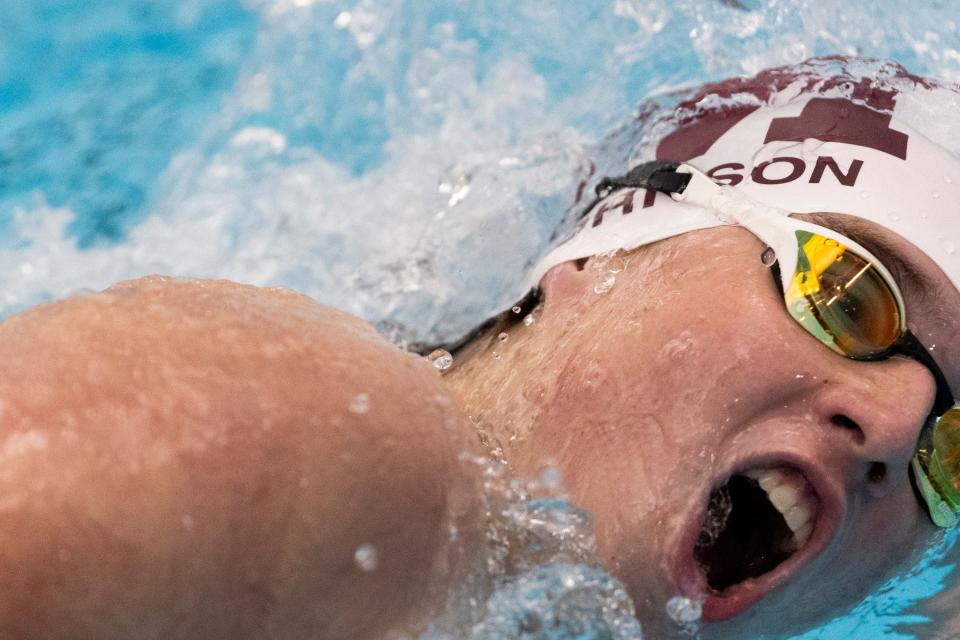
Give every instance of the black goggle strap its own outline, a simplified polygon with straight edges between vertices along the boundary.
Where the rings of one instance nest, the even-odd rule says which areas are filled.
[[[581,216],[588,214],[599,202],[616,190],[624,188],[639,188],[650,189],[667,194],[683,192],[692,177],[689,173],[677,173],[676,169],[680,166],[680,162],[659,160],[646,162],[638,165],[622,176],[614,177],[603,177],[594,188],[596,196],[584,209]]]
[[[905,355],[918,361],[929,369],[934,377],[937,387],[937,391],[932,413],[936,416],[943,415],[954,405],[955,401],[948,382],[944,374],[930,353],[908,329],[890,349],[890,355],[898,354]]]

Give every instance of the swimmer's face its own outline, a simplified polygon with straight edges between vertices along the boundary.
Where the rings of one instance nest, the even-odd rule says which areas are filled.
[[[663,620],[663,605],[670,596],[706,594],[705,619],[731,620],[715,627],[741,638],[746,631],[798,629],[860,599],[927,542],[932,528],[914,496],[907,471],[920,428],[935,397],[933,376],[916,361],[899,357],[873,363],[843,359],[808,334],[788,315],[768,269],[759,260],[764,246],[746,230],[730,227],[693,233],[608,261],[594,257],[580,271],[571,263],[556,268],[544,279],[545,305],[539,322],[510,343],[515,363],[536,362],[538,385],[521,384],[531,431],[507,454],[520,473],[533,474],[544,465],[558,465],[572,499],[594,514],[599,557],[629,587],[644,621]],[[914,269],[931,280],[929,290],[911,278],[901,278],[910,328],[932,351],[954,389],[960,388],[960,350],[955,334],[960,297],[936,267],[914,248],[880,228],[858,220],[848,233],[882,258],[895,250]],[[726,521],[707,512],[712,492],[727,485],[733,511]],[[718,520],[719,543],[694,551],[706,520]],[[752,477],[777,493],[778,511]]]

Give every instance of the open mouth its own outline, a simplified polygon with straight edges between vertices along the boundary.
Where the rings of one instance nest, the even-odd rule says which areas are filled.
[[[814,489],[799,471],[786,467],[752,469],[734,475],[711,493],[706,515],[694,547],[694,558],[706,581],[710,596],[732,600],[728,603],[733,609],[742,610],[775,585],[762,588],[757,584],[806,546],[810,539],[820,513],[820,501]]]

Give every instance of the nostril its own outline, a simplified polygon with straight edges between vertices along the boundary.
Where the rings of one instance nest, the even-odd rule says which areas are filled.
[[[885,481],[887,473],[887,465],[881,462],[872,462],[869,466],[867,472],[867,479],[872,484],[880,484]]]
[[[856,444],[863,444],[865,441],[865,434],[856,422],[847,416],[842,414],[836,414],[832,416],[830,420],[833,425],[842,429],[849,431]]]

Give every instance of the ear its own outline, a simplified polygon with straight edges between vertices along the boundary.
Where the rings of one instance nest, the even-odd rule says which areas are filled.
[[[543,293],[545,308],[549,309],[558,306],[568,307],[579,301],[592,281],[590,273],[582,267],[586,261],[582,259],[564,262],[553,267],[543,276],[540,282],[540,288]]]

